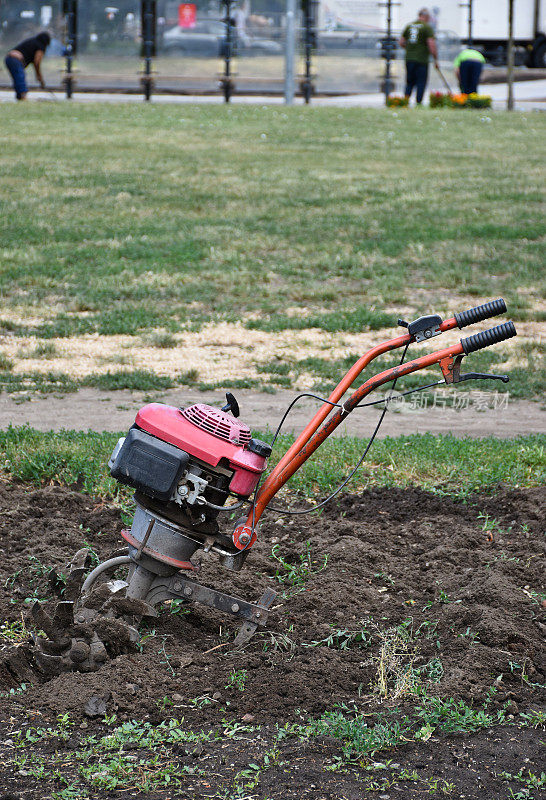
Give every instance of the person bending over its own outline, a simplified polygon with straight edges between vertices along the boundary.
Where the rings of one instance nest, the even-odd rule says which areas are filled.
[[[408,100],[411,96],[413,89],[416,88],[416,101],[419,106],[422,102],[428,78],[428,69],[429,59],[432,54],[436,68],[438,67],[437,54],[437,48],[434,31],[430,23],[430,14],[427,8],[422,8],[418,14],[418,19],[404,28],[399,42],[400,46],[406,50],[406,82],[405,95]]]
[[[12,77],[13,85],[17,100],[23,100],[27,97],[28,90],[26,81],[25,70],[28,65],[32,64],[35,70],[36,76],[42,88],[46,89],[45,82],[42,75],[41,68],[41,63],[46,50],[51,40],[50,34],[44,31],[33,37],[26,39],[17,45],[14,49],[10,50],[5,59],[5,64]]]
[[[459,53],[454,62],[454,66],[458,82],[462,93],[467,94],[477,93],[480,78],[483,66],[486,60],[480,51],[469,48],[465,48]]]

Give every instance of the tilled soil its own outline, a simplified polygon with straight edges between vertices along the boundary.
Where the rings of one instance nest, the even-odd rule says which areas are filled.
[[[242,651],[232,647],[235,624],[205,607],[169,608],[141,627],[142,640],[134,650],[113,657],[96,673],[71,672],[49,679],[39,673],[28,650],[0,639],[0,691],[28,687],[2,700],[5,724],[41,724],[67,712],[89,730],[103,722],[89,716],[89,701],[120,721],[134,719],[156,723],[177,716],[196,729],[244,719],[267,730],[274,725],[320,715],[340,703],[362,702],[372,711],[408,701],[417,686],[433,695],[480,703],[494,686],[493,708],[506,704],[512,717],[539,702],[539,685],[545,682],[544,528],[546,499],[543,489],[499,489],[494,496],[474,496],[464,503],[415,489],[376,489],[345,497],[318,515],[291,518],[268,515],[261,526],[259,539],[241,572],[232,574],[204,555],[199,581],[253,601],[269,586],[280,592],[266,631],[258,633]],[[61,571],[75,551],[89,544],[103,560],[120,547],[122,522],[119,510],[69,488],[52,486],[36,490],[4,482],[0,486],[0,619],[15,624],[33,599],[50,597],[47,575],[52,566]],[[540,761],[538,742],[525,730],[496,729],[490,736],[479,734],[471,741],[443,740],[433,752],[430,742],[396,751],[396,761],[427,764],[432,752],[440,773],[461,773],[456,796],[477,797],[501,797],[482,788],[484,777],[476,767],[476,783],[463,768],[471,754],[481,768],[481,749],[489,760],[515,758],[520,751]],[[266,792],[262,784],[255,797],[358,797],[358,780],[347,773],[340,784],[321,769],[337,744],[297,744],[293,757],[301,769],[288,775],[284,769]],[[32,780],[11,774],[5,787],[34,798]],[[251,740],[240,750],[239,759],[254,758]],[[491,745],[495,739],[511,743],[508,753]],[[420,797],[409,789],[395,797]],[[383,658],[390,647],[392,669]],[[198,792],[187,797],[216,796]],[[271,554],[273,546],[284,565]]]

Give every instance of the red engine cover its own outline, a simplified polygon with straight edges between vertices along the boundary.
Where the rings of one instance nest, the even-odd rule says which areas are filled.
[[[215,468],[223,458],[229,462],[229,468],[235,471],[228,488],[232,493],[246,497],[250,495],[266,467],[267,461],[264,457],[250,451],[247,446],[250,439],[250,428],[229,415],[219,410],[203,404],[199,404],[183,409],[152,402],[138,411],[135,421],[137,426],[148,433],[181,449]]]

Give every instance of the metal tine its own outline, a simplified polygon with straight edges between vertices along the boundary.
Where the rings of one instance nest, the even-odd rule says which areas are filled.
[[[70,601],[75,601],[80,597],[82,580],[87,571],[85,567],[81,567],[74,570],[68,575],[63,594],[64,598]]]
[[[269,608],[277,596],[277,592],[272,589],[273,588],[267,587],[262,596],[258,602],[258,605],[263,606],[261,607]]]
[[[134,598],[119,597],[113,597],[109,604],[111,608],[120,614],[135,616],[156,617],[158,616],[158,612],[149,604],[143,600]]]
[[[256,623],[248,622],[244,622],[239,631],[233,643],[235,647],[240,648],[249,642],[252,637],[256,631],[258,627]]]
[[[64,598],[71,601],[77,600],[80,594],[82,579],[86,572],[90,564],[91,558],[89,548],[82,548],[74,554],[67,566],[68,574],[63,594]]]
[[[31,614],[34,620],[37,624],[46,634],[49,638],[54,640],[58,638],[51,619],[49,615],[45,611],[40,602],[36,601],[31,608]]]
[[[59,601],[57,604],[54,615],[52,620],[52,624],[56,633],[57,637],[64,635],[66,636],[66,628],[74,624],[73,609],[75,604],[71,601]]]
[[[251,622],[244,622],[241,627],[234,641],[234,646],[240,648],[249,642],[256,631],[258,627],[257,623]],[[278,595],[271,587],[266,588],[257,604],[262,607],[268,609]]]
[[[68,568],[70,572],[74,570],[82,568],[86,568],[90,565],[91,557],[90,552],[88,548],[82,548],[74,554],[71,560],[68,564]]]

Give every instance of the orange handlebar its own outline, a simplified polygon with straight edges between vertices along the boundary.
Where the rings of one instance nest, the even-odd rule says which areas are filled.
[[[332,403],[337,403],[371,361],[389,351],[400,348],[413,341],[413,337],[408,334],[404,334],[393,339],[375,346],[360,358],[347,373],[336,387],[328,398],[329,402],[322,405],[312,419],[306,426],[289,449],[277,464],[268,477],[266,483],[276,477],[300,449],[313,435],[332,410]],[[457,324],[455,316],[442,323],[439,327],[442,332],[455,328]]]
[[[374,347],[359,359],[347,373],[333,391],[328,399],[319,409],[269,475],[261,488],[245,522],[238,523],[233,534],[234,544],[240,549],[248,549],[256,539],[255,528],[265,508],[271,499],[289,479],[358,404],[366,396],[374,389],[395,379],[467,352],[462,343],[429,354],[386,370],[368,380],[346,400],[341,408],[337,408],[328,421],[324,422],[334,407],[369,363],[380,355],[404,346],[416,340],[409,332]],[[436,333],[464,327],[492,316],[497,316],[507,310],[503,299],[499,299],[458,314],[438,324]],[[495,336],[480,347],[514,336],[515,329],[506,335]]]
[[[259,492],[254,509],[250,511],[247,521],[247,525],[252,524],[256,525],[267,504],[289,479],[358,404],[365,397],[374,389],[397,378],[430,366],[443,360],[463,353],[463,348],[460,343],[388,369],[369,379],[357,390],[348,399],[321,428],[318,432],[314,431],[296,453],[288,460],[283,458],[284,463],[281,469],[274,470],[268,477]]]

